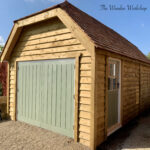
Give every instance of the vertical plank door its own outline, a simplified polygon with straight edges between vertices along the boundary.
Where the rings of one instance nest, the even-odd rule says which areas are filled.
[[[121,110],[120,105],[121,98],[120,95],[120,80],[121,82],[120,77],[120,61],[119,61],[115,59],[111,59],[111,57],[108,61],[108,124],[107,122],[108,126],[108,134],[111,133],[117,129],[120,125],[120,118],[121,114],[119,113],[121,113],[120,108]]]
[[[18,62],[17,87],[17,120],[41,127],[47,129],[57,132],[70,137],[74,137],[73,125],[74,127],[74,104],[75,82],[75,59],[57,59],[59,60],[36,61]]]

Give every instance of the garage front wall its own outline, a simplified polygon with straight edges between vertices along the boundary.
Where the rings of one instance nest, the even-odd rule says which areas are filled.
[[[16,87],[17,83],[16,76],[17,78],[16,69],[16,62],[23,61],[38,60],[42,60],[58,58],[63,58],[68,55],[69,56],[73,56],[80,53],[81,54],[79,62],[79,67],[80,68],[75,68],[75,72],[78,69],[79,71],[79,117],[78,136],[79,142],[85,145],[90,146],[90,138],[91,116],[91,106],[90,108],[91,100],[91,86],[92,82],[91,77],[91,65],[92,61],[90,53],[86,50],[84,46],[79,42],[65,25],[57,18],[53,18],[53,19],[23,28],[22,32],[18,41],[11,55],[9,64],[10,68],[9,93],[9,112],[11,119],[16,120],[16,98],[15,100],[16,94]]]

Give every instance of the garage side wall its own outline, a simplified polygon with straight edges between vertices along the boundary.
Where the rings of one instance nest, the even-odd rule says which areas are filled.
[[[85,145],[90,146],[90,129],[91,123],[90,125],[91,115],[90,111],[91,97],[91,56],[90,54],[84,47],[74,36],[62,23],[59,19],[56,18],[52,19],[52,20],[40,23],[27,27],[24,28],[18,41],[11,55],[10,62],[10,78],[9,101],[9,113],[12,120],[16,119],[15,118],[15,111],[16,105],[15,107],[15,102],[16,80],[15,82],[16,74],[15,65],[17,61],[36,60],[49,59],[57,57],[61,58],[63,56],[68,54],[69,55],[73,55],[79,53],[81,53],[79,68],[75,68],[80,70],[79,71],[79,129],[78,134],[79,142]]]
[[[97,133],[96,138],[97,136],[96,144],[97,146],[102,143],[105,139],[105,122],[106,124],[105,119],[106,119],[105,116],[105,111],[106,99],[105,101],[106,97],[105,93],[106,91],[106,77],[105,79],[106,75],[106,56],[101,54],[97,51],[96,54],[96,118],[97,126],[95,127],[97,127],[96,131],[97,129],[96,135]]]
[[[107,96],[107,92],[108,82],[107,77],[108,73],[107,66],[107,59],[110,57],[118,59],[122,60],[121,61],[121,115],[122,125],[126,124],[129,121],[135,117],[139,114],[140,96],[140,67],[139,63],[133,62],[132,60],[121,57],[111,53],[107,53],[106,51],[98,50],[96,52],[96,118],[97,130],[96,134],[97,139],[96,144],[97,146],[103,142],[104,142],[107,137],[107,108],[108,110],[107,103],[108,98]]]
[[[141,65],[140,68],[141,72],[140,79],[140,86],[141,84],[140,93],[141,91],[140,98],[140,112],[144,112],[143,111],[150,108],[150,67],[148,66]]]
[[[124,61],[126,60],[122,61],[122,94],[123,109],[123,113],[122,120],[124,125],[126,123],[138,115],[139,111],[139,93],[140,75],[140,68],[138,63],[135,63],[131,61]]]
[[[121,98],[122,96],[121,103],[121,108],[122,124],[126,123],[138,115],[139,111],[139,94],[140,74],[140,68],[138,63],[135,63],[131,61],[127,61],[123,59],[116,56],[117,55],[108,54],[106,55],[101,52],[96,52],[96,104],[97,102],[96,108],[97,128],[97,145],[101,144],[105,139],[107,136],[107,132],[106,134],[107,128],[107,101],[107,76],[107,58],[112,57],[112,58],[116,58],[121,60]]]

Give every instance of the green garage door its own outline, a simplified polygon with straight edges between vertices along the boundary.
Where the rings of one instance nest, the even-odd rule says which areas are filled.
[[[18,62],[18,71],[17,78],[18,76],[17,87],[17,120],[24,122],[57,132],[65,135],[70,137],[74,137],[73,125],[74,127],[74,107],[75,75],[75,69],[74,71],[75,59],[60,59],[58,60],[40,61]]]

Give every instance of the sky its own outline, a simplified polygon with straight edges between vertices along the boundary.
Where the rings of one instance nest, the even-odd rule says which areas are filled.
[[[132,43],[138,47],[143,53],[147,55],[150,51],[150,1],[148,0],[94,0],[67,0],[71,3],[95,18],[107,26],[111,28],[120,34],[127,39]],[[13,21],[20,18],[31,14],[49,7],[64,1],[65,0],[1,0],[0,5],[0,44],[5,44],[10,32],[13,25]]]

